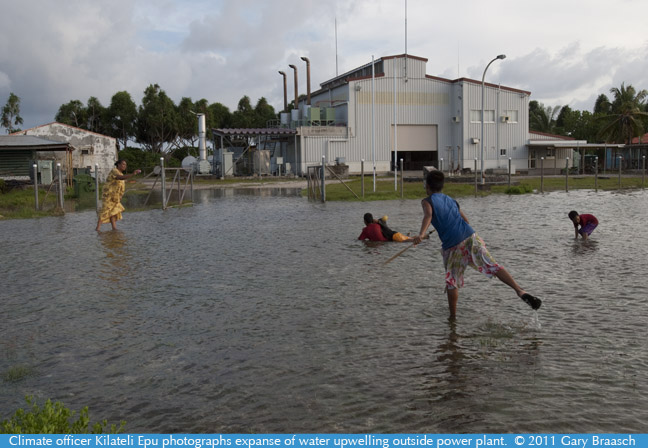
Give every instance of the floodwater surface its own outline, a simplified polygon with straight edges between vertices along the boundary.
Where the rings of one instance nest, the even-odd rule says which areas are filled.
[[[457,320],[449,322],[439,241],[435,236],[384,266],[384,262],[408,245],[396,243],[366,244],[358,241],[364,212],[389,216],[389,224],[400,232],[418,232],[422,214],[419,200],[360,203],[310,203],[289,190],[261,195],[200,190],[192,207],[125,213],[117,231],[95,232],[96,215],[91,210],[48,219],[0,221],[1,250],[0,420],[11,416],[29,394],[41,402],[49,398],[76,410],[89,406],[91,420],[126,421],[127,433],[305,433],[309,432],[378,433],[539,433],[556,432],[603,433],[648,432],[648,349],[645,344],[648,301],[646,267],[648,211],[646,192],[576,192],[460,199],[460,205],[498,262],[505,266],[522,286],[544,300],[536,314],[506,286],[470,270],[460,294]],[[595,214],[601,222],[589,242],[577,241],[567,211]]]

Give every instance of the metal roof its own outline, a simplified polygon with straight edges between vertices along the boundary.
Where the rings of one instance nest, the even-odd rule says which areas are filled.
[[[294,135],[298,132],[294,129],[286,128],[226,128],[222,129],[211,129],[216,134],[224,136],[257,136],[261,135],[280,136],[287,136]]]
[[[29,135],[10,135],[6,136],[0,136],[0,150],[21,150],[54,151],[62,151],[69,150],[69,144],[49,140]]]

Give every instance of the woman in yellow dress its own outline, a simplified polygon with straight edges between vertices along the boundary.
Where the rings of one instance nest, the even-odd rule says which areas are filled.
[[[141,170],[135,170],[133,174],[128,175],[124,174],[128,165],[125,160],[119,160],[115,163],[115,167],[111,170],[103,187],[102,200],[102,207],[99,213],[96,231],[100,231],[101,224],[106,223],[110,223],[113,230],[117,230],[116,222],[122,219],[122,213],[125,209],[121,203],[121,199],[125,191],[125,180],[132,177],[137,174],[141,173]]]

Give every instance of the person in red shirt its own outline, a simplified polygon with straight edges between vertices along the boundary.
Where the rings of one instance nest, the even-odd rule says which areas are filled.
[[[364,216],[364,221],[366,226],[363,229],[361,235],[357,238],[360,240],[381,241],[389,241],[383,234],[381,226],[375,221],[371,213],[366,213]]]
[[[576,240],[580,234],[586,241],[593,231],[598,225],[598,220],[594,215],[590,214],[579,214],[573,210],[568,213],[568,216],[574,225],[575,233]],[[578,229],[580,224],[580,230]]]

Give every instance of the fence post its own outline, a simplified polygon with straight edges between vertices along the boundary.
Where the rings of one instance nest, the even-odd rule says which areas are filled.
[[[39,210],[38,186],[37,169],[37,164],[33,164],[34,187],[35,199],[35,210]]]
[[[598,156],[596,156],[595,159],[595,192],[599,191],[598,190]]]
[[[401,182],[401,198],[403,198],[403,194],[404,194],[403,190],[404,180],[404,162],[402,158],[400,160]]]
[[[440,158],[440,171],[443,172],[443,158]]]
[[[61,164],[57,163],[58,188],[58,202],[61,209],[63,209],[64,204],[63,185],[62,179]]]
[[[322,171],[321,180],[321,199],[323,203],[326,201],[325,194],[325,176],[326,178],[325,171],[325,157],[323,154],[322,158],[321,173]]]
[[[99,212],[99,169],[98,164],[95,164],[95,195],[96,207],[96,211]]]
[[[619,169],[618,176],[618,188],[621,189],[621,180],[622,162],[623,158],[622,156],[618,156]]]
[[[510,156],[508,159],[508,186],[510,189],[511,185],[511,176],[512,160]]]
[[[160,156],[160,165],[161,169],[160,171],[161,179],[162,201],[162,207],[164,211],[166,208],[166,188],[165,175],[164,158]]]
[[[478,186],[477,177],[477,158],[474,159],[475,173],[475,197],[477,197]]]
[[[544,193],[544,157],[541,157],[541,193]]]
[[[646,155],[642,156],[642,190],[644,187],[645,175],[646,159]]]
[[[568,181],[569,167],[568,165],[569,161],[569,157],[566,157],[565,174],[565,184],[566,192],[568,192]]]
[[[364,178],[364,159],[361,159],[361,195],[364,200],[365,193]]]

